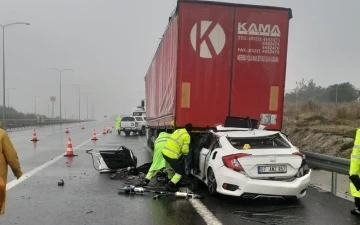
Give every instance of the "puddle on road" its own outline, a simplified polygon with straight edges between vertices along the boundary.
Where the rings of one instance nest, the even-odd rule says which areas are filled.
[[[239,210],[235,211],[235,214],[240,215],[241,218],[245,220],[256,222],[263,224],[272,225],[279,225],[290,224],[302,220],[302,218],[298,216],[291,216],[287,215],[275,214],[275,212],[277,212],[295,208],[303,208],[303,206],[287,206],[289,207],[280,208],[276,208],[271,210],[257,211],[259,212],[247,210]]]
[[[71,167],[73,162],[73,157],[65,157],[66,159],[66,163],[67,167]]]
[[[256,222],[263,224],[272,225],[283,225],[293,223],[299,221],[303,220],[302,219],[301,217],[294,216],[280,215],[268,213],[242,213],[241,218],[245,220]]]
[[[33,141],[34,152],[36,152],[37,145],[37,141]]]

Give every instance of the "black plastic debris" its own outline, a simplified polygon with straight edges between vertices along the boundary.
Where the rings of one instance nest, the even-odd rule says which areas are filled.
[[[58,182],[58,186],[64,186],[64,182],[61,178],[60,180],[62,180]]]

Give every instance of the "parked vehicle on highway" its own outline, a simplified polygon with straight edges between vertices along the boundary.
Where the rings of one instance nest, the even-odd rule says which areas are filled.
[[[168,25],[145,77],[147,129],[147,144],[152,148],[159,133],[165,130],[170,131],[184,127],[188,122],[192,123],[191,143],[197,143],[208,134],[212,139],[212,145],[204,148],[193,147],[195,152],[200,152],[197,171],[192,171],[193,175],[207,184],[210,192],[213,196],[217,192],[230,195],[257,198],[265,195],[273,197],[279,195],[299,198],[305,195],[310,176],[308,173],[299,175],[298,171],[303,169],[303,157],[299,152],[281,132],[283,120],[284,94],[286,71],[289,22],[292,17],[292,11],[288,8],[206,1],[178,0],[176,9],[169,19]],[[255,123],[250,126],[229,125],[226,120],[231,117],[248,118]],[[218,124],[225,124],[220,128]]]
[[[153,143],[159,133],[165,129],[170,130],[184,127],[186,123],[191,122],[195,130],[199,131],[224,123],[226,116],[259,118],[261,123],[269,130],[282,130],[284,91],[285,85],[289,21],[292,16],[291,9],[286,8],[207,1],[182,1],[178,0],[176,9],[169,19],[168,25],[145,77],[147,129],[147,137],[148,145],[153,147]],[[175,127],[170,125],[173,120]]]
[[[206,134],[201,134],[204,141],[201,146],[197,146],[196,141],[192,146],[196,151],[200,151],[199,158],[193,162],[198,164],[194,166],[199,172],[193,175],[193,189],[197,190],[200,181],[206,184],[210,195],[214,196],[218,193],[252,199],[263,197],[290,199],[297,199],[305,196],[310,180],[311,171],[305,162],[305,157],[289,140],[286,135],[278,131],[268,131],[261,128],[256,129],[237,127],[227,127],[220,125]]]
[[[122,130],[124,132],[126,136],[128,136],[132,133],[130,132],[137,133],[138,131],[138,121],[137,123],[135,117],[131,116],[126,116],[122,118],[120,124],[120,134]]]
[[[121,119],[120,126],[120,132],[122,131],[124,132],[126,136],[128,136],[132,133],[134,134],[138,134],[142,136],[146,134],[146,117],[142,116],[127,116],[129,117],[124,117]]]
[[[144,136],[146,133],[146,117],[142,116],[135,116],[135,119],[137,123],[137,130],[139,134],[139,135]]]

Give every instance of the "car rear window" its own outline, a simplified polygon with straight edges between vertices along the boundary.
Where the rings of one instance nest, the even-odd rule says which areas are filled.
[[[228,140],[231,145],[235,148],[240,150],[247,149],[248,146],[251,149],[262,149],[283,148],[291,148],[291,147],[279,134],[275,134],[275,135],[259,137],[245,137],[240,138],[236,137],[227,137]]]
[[[134,121],[136,120],[132,117],[123,117],[121,121]]]
[[[142,117],[135,117],[136,121],[143,121]]]

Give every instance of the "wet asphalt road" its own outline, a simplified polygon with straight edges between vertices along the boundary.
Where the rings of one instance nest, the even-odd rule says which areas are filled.
[[[91,156],[84,151],[93,148],[94,150],[117,149],[120,145],[124,145],[132,149],[138,158],[138,165],[151,161],[151,154],[144,144],[146,138],[137,136],[126,137],[122,135],[118,136],[116,131],[104,135],[100,134],[102,128],[111,122],[99,122],[85,123],[85,130],[80,129],[80,124],[69,124],[70,134],[64,134],[65,126],[56,126],[37,129],[37,134],[40,140],[35,146],[30,140],[32,136],[32,130],[13,131],[9,133],[11,139],[18,152],[24,174],[65,153],[68,135],[72,140],[73,147],[78,156],[73,158],[62,157],[57,161],[14,186],[7,193],[6,215],[0,217],[0,225],[7,225],[15,224],[24,225],[46,225],[50,224],[65,225],[71,224],[82,225],[144,224],[155,225],[205,224],[211,220],[211,215],[204,213],[199,214],[188,200],[178,199],[174,200],[169,197],[164,197],[158,200],[153,200],[151,193],[144,196],[130,196],[118,195],[117,187],[123,187],[123,180],[110,180],[110,174],[105,173],[101,174],[93,168]],[[206,188],[198,192],[206,197],[200,201],[200,207],[210,211],[221,222],[213,224],[243,224],[247,225],[268,224],[314,224],[339,225],[358,224],[360,219],[352,217],[349,212],[353,205],[350,201],[342,199],[320,191],[314,188],[309,188],[306,196],[298,202],[266,201],[267,200],[246,201],[236,198],[223,196],[214,198],[207,195]],[[89,140],[95,127],[99,140],[95,142]],[[10,169],[8,183],[15,179]],[[66,184],[62,187],[57,185],[61,178]]]

